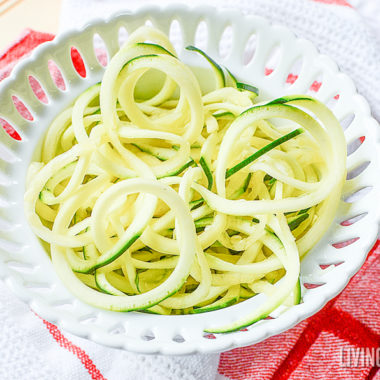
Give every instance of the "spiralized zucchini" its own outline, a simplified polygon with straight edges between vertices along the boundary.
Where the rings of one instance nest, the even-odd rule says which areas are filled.
[[[136,30],[108,65],[101,83],[94,85],[78,97],[73,105],[57,116],[46,134],[38,162],[32,162],[29,169],[25,197],[26,216],[35,234],[49,245],[54,268],[67,288],[82,301],[103,309],[118,311],[136,310],[167,315],[208,312],[234,304],[260,293],[267,295],[260,307],[228,326],[215,326],[211,332],[234,331],[266,317],[280,305],[291,305],[301,302],[300,259],[321,237],[333,220],[345,177],[345,140],[340,126],[330,110],[318,101],[306,95],[284,97],[255,105],[258,88],[241,82],[196,47],[188,47],[189,54],[199,54],[211,68],[210,74],[215,76],[216,89],[203,95],[194,72],[177,58],[176,52],[167,37],[155,28],[143,27]]]

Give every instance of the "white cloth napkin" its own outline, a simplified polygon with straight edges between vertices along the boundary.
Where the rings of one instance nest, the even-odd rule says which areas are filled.
[[[97,379],[120,380],[124,379],[159,380],[209,380],[223,377],[216,374],[220,355],[195,355],[176,357],[138,355],[124,351],[106,348],[84,339],[79,338],[60,330],[39,318],[23,303],[17,300],[0,281],[0,380],[80,380]],[[300,36],[310,39],[318,46],[321,52],[330,55],[354,80],[358,89],[371,103],[374,115],[380,118],[380,44],[359,14],[348,7],[321,4],[310,0],[192,0],[190,5],[209,4],[219,7],[228,7],[264,16],[276,23],[287,25]],[[61,31],[81,26],[93,18],[105,17],[118,10],[133,9],[137,6],[151,2],[157,5],[157,2],[141,0],[64,0],[61,19]],[[371,14],[368,23],[376,27],[375,13],[368,5],[380,9],[379,0],[351,0],[358,9]],[[173,1],[160,0],[160,5],[164,5]]]

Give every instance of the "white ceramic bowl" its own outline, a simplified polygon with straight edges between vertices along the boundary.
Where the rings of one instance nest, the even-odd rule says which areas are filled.
[[[29,303],[32,309],[42,317],[79,336],[86,337],[101,344],[143,353],[186,354],[201,352],[216,352],[255,343],[286,330],[318,311],[328,301],[341,292],[353,274],[358,271],[376,238],[378,230],[380,189],[379,178],[379,143],[378,124],[371,118],[368,104],[356,91],[352,81],[327,57],[319,54],[310,42],[296,37],[287,28],[271,25],[264,19],[231,11],[225,12],[210,8],[189,9],[185,7],[173,6],[166,8],[145,8],[130,14],[121,14],[106,20],[94,21],[82,30],[64,33],[51,42],[37,48],[30,57],[16,66],[11,76],[0,84],[0,117],[8,121],[19,133],[21,141],[14,140],[5,133],[1,133],[0,155],[1,159],[0,176],[0,276],[18,297]],[[181,48],[189,44],[201,44],[210,55],[239,75],[240,79],[261,88],[260,100],[295,93],[310,93],[329,105],[344,127],[350,154],[347,161],[348,178],[334,223],[319,243],[302,261],[301,278],[303,283],[322,285],[317,287],[303,286],[303,303],[277,314],[275,319],[261,321],[251,326],[245,331],[219,335],[212,339],[202,331],[217,321],[222,324],[235,320],[262,302],[262,297],[258,296],[229,308],[198,315],[174,316],[160,316],[133,312],[125,313],[109,312],[93,308],[74,298],[64,287],[54,272],[50,260],[25,220],[23,206],[26,170],[37,146],[53,118],[88,87],[101,80],[104,70],[94,54],[93,38],[96,33],[103,39],[110,58],[119,48],[119,30],[123,27],[130,32],[148,20],[174,38],[182,59],[189,63],[192,56]],[[52,80],[48,68],[48,60],[54,61],[60,69],[66,84],[66,91],[59,90]],[[87,75],[83,78],[74,70],[70,56],[72,45],[78,49],[85,63]],[[41,103],[30,88],[29,76],[35,77],[43,87],[48,99],[48,104]],[[33,121],[26,121],[15,108],[11,96],[17,96],[27,107],[33,116]],[[287,83],[288,74],[298,72],[298,78],[293,84]],[[336,243],[347,242],[352,243],[338,249]],[[344,222],[358,215],[353,224]],[[268,75],[267,67],[275,70]],[[351,195],[364,188],[368,190]],[[366,139],[360,143],[362,135]]]

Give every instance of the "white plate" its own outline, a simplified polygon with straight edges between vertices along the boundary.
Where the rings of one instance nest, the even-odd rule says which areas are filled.
[[[378,124],[371,118],[368,104],[356,91],[352,81],[327,57],[319,54],[310,42],[295,37],[287,28],[271,25],[264,19],[231,11],[222,12],[212,8],[198,8],[191,10],[185,7],[173,6],[164,9],[146,8],[130,14],[120,14],[106,21],[95,21],[82,30],[66,33],[36,49],[30,57],[16,66],[11,76],[0,84],[0,117],[7,120],[18,132],[23,140],[17,141],[1,132],[0,203],[0,278],[40,316],[75,334],[105,345],[143,353],[184,354],[199,352],[216,352],[255,343],[288,329],[316,312],[343,289],[353,274],[358,271],[377,236],[379,219],[379,145]],[[262,300],[258,296],[232,307],[199,315],[163,316],[135,313],[121,313],[98,310],[75,299],[63,286],[54,272],[50,260],[25,220],[23,206],[26,171],[38,143],[54,117],[88,87],[101,80],[105,68],[98,63],[94,53],[93,38],[95,33],[101,36],[111,57],[119,48],[119,29],[125,27],[129,33],[146,22],[147,19],[174,38],[182,59],[189,63],[190,54],[181,48],[190,44],[202,44],[202,36],[208,35],[204,48],[212,57],[238,74],[240,79],[259,87],[261,92],[260,100],[289,94],[309,92],[330,106],[344,126],[350,154],[346,163],[349,175],[334,223],[323,238],[302,262],[301,277],[303,283],[325,284],[313,289],[303,288],[303,302],[281,313],[275,319],[259,321],[244,331],[220,335],[212,339],[202,332],[216,320],[222,324],[232,321],[251,310]],[[74,69],[69,55],[72,45],[80,51],[86,66],[87,76],[82,79]],[[61,70],[66,82],[66,90],[61,92],[52,81],[48,68],[48,60],[53,60]],[[49,100],[48,104],[40,103],[31,89],[28,79],[30,75],[38,79],[44,89]],[[12,94],[21,99],[33,115],[33,121],[24,120],[13,106]],[[345,226],[340,223],[361,214],[366,215],[351,225]],[[286,83],[289,73],[298,72],[298,79],[292,84]],[[332,244],[357,239],[353,243],[339,249]],[[318,92],[310,92],[310,86],[316,81],[322,82]],[[370,187],[371,191],[346,198],[361,189]],[[274,68],[273,74],[265,75],[265,67]],[[332,264],[326,269],[320,269],[322,264]],[[366,137],[363,143],[358,142],[361,136]],[[277,46],[279,54],[272,54]],[[333,99],[339,93],[339,99]]]

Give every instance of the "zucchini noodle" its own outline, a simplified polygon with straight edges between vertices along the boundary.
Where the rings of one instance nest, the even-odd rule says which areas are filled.
[[[136,311],[170,315],[208,312],[232,305],[261,293],[266,297],[259,307],[228,326],[216,326],[207,330],[213,332],[235,331],[266,317],[281,305],[294,305],[301,301],[300,260],[319,240],[333,220],[345,178],[346,145],[342,129],[330,110],[317,100],[305,95],[294,95],[255,104],[258,88],[241,82],[228,70],[220,66],[204,52],[192,46],[186,48],[211,68],[216,89],[204,94],[194,72],[180,60],[167,37],[161,31],[145,26],[136,30],[107,66],[102,82],[86,90],[72,105],[57,116],[46,133],[38,160],[29,166],[25,196],[26,216],[35,234],[47,244],[54,268],[65,285],[77,298],[96,307],[116,311]]]

